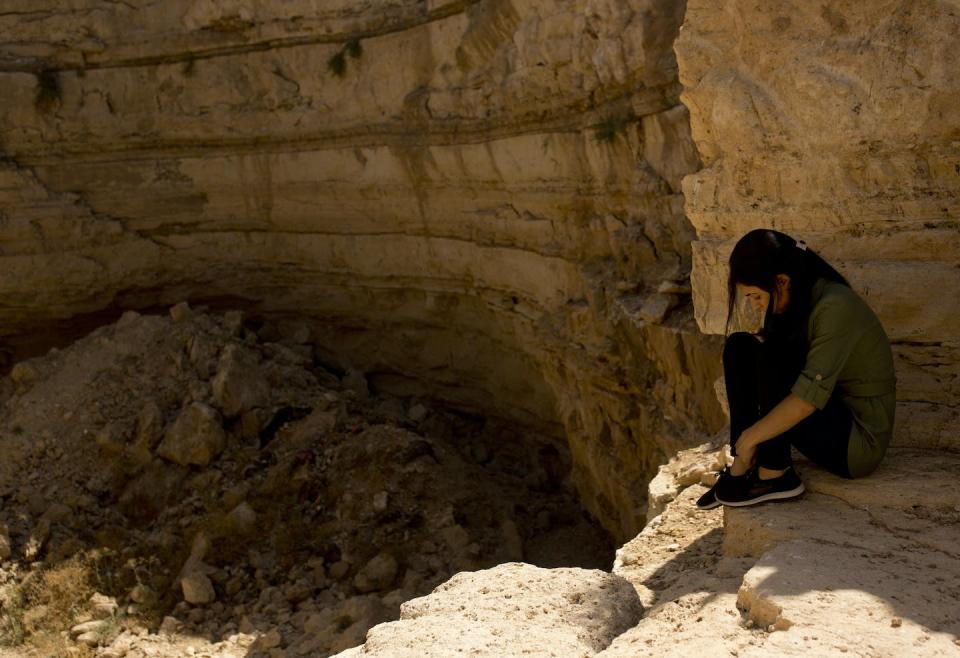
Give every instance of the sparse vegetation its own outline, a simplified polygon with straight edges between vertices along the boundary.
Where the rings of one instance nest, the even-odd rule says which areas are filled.
[[[61,103],[61,90],[58,72],[51,70],[44,70],[37,74],[37,85],[35,99],[35,106],[37,110],[43,113],[47,113],[52,111]]]
[[[328,59],[327,65],[332,74],[341,78],[345,76],[347,65],[347,56],[353,59],[359,59],[363,53],[363,48],[359,39],[352,39],[346,42],[342,48]]]
[[[340,51],[330,57],[327,63],[329,70],[337,77],[344,77],[346,70],[346,59],[343,51]]]
[[[0,647],[13,647],[22,644],[26,636],[23,622],[24,606],[24,598],[21,588],[12,588],[6,599],[0,602]]]
[[[627,126],[637,119],[633,114],[626,114],[624,115],[607,117],[594,127],[594,137],[597,142],[610,144],[616,141],[618,136],[625,133]]]
[[[348,55],[352,58],[357,59],[361,57],[363,52],[363,49],[359,39],[354,39],[346,42],[344,49]]]

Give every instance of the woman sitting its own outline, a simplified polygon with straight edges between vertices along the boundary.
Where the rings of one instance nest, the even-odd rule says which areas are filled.
[[[721,505],[740,506],[799,496],[805,488],[792,466],[791,447],[835,474],[849,479],[867,475],[875,469],[886,452],[892,434],[896,398],[893,360],[889,340],[874,312],[838,272],[804,244],[776,230],[757,229],[740,239],[731,254],[728,283],[729,301],[727,324],[728,330],[738,294],[764,313],[763,327],[758,334],[739,332],[728,335],[723,352],[723,366],[730,411],[731,451],[735,459],[697,504],[703,510]]]

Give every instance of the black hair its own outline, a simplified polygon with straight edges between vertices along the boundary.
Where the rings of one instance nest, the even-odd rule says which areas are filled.
[[[806,338],[806,326],[810,311],[812,287],[820,277],[849,287],[848,281],[821,257],[804,244],[785,234],[771,229],[755,229],[743,236],[736,244],[729,259],[727,332],[728,334],[736,302],[736,284],[755,286],[769,293],[770,299],[765,314],[762,335],[766,337],[783,333]],[[776,306],[778,297],[776,279],[777,274],[787,274],[790,278],[790,300],[787,308],[778,318],[774,318],[773,310]]]

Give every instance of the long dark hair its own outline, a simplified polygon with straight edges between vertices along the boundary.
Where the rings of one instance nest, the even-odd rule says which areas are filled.
[[[811,305],[811,291],[818,278],[823,278],[849,286],[847,280],[821,257],[804,244],[785,234],[771,229],[755,229],[743,236],[736,244],[729,259],[727,331],[728,335],[736,301],[736,284],[755,286],[769,293],[770,298],[764,319],[762,334],[766,337],[781,335],[806,340],[806,327]],[[790,295],[788,308],[776,318],[773,313],[778,299],[776,280],[778,273],[790,276]]]

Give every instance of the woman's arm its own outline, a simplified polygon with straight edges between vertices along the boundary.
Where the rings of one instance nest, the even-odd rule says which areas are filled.
[[[737,456],[749,457],[752,462],[752,454],[758,444],[776,437],[791,428],[817,410],[815,406],[795,394],[791,393],[767,414],[753,425],[744,430],[736,443]]]

